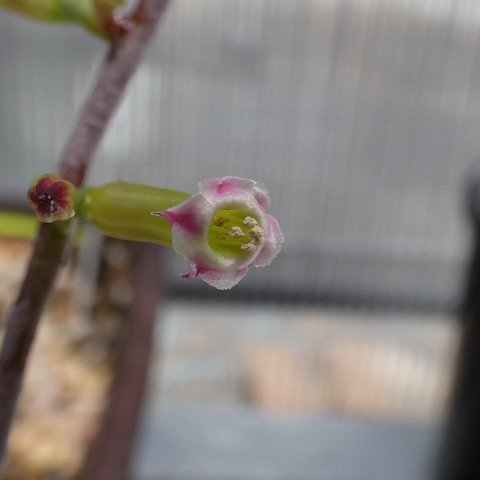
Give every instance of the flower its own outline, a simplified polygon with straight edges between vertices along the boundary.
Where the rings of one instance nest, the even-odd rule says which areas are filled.
[[[190,261],[190,271],[181,277],[191,279],[200,278],[210,285],[222,290],[229,289],[235,285],[244,277],[251,266],[261,267],[269,265],[280,251],[284,238],[277,220],[267,212],[270,205],[269,195],[263,184],[249,179],[234,177],[214,177],[198,183],[198,192],[180,204],[162,211],[152,212],[152,215],[165,217],[172,226],[172,244],[175,251]]]
[[[28,191],[27,196],[30,205],[34,208],[37,218],[43,223],[50,223],[55,221],[66,220],[74,216],[75,188],[69,181],[62,179],[52,174],[45,174],[36,179]]]
[[[230,289],[244,277],[251,266],[268,266],[279,252],[284,239],[277,220],[266,212],[270,205],[269,195],[264,186],[252,180],[235,177],[209,178],[200,182],[198,192],[193,195],[180,191],[118,181],[110,184],[85,188],[78,194],[77,211],[79,217],[93,224],[107,236],[136,241],[151,242],[174,246],[174,250],[190,261],[190,271],[182,276],[189,279],[200,278],[218,289]]]

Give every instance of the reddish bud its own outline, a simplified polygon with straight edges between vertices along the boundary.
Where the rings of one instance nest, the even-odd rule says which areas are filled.
[[[34,209],[37,217],[42,223],[50,223],[56,221],[67,220],[75,215],[74,207],[75,201],[75,187],[68,181],[60,178],[52,174],[44,174],[37,179],[28,190],[27,197],[30,204]]]

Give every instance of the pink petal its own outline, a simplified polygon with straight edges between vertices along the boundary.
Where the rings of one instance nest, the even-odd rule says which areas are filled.
[[[207,198],[210,202],[214,203],[220,200],[224,197],[235,197],[237,199],[246,201],[251,193],[256,182],[252,180],[238,177],[213,177],[198,183],[199,190],[199,194]]]
[[[235,177],[228,177],[223,179],[217,184],[215,192],[219,195],[233,195],[237,194],[242,193],[246,190],[250,190],[252,187],[252,181],[248,179],[244,179]]]
[[[200,278],[210,285],[221,290],[226,290],[231,288],[237,284],[246,274],[248,271],[248,267],[243,269],[229,270],[224,271],[206,268],[204,267],[198,267],[194,262],[190,262],[190,271],[180,276],[185,279],[193,279]]]
[[[275,257],[277,256],[281,249],[281,246],[284,241],[284,237],[277,220],[273,216],[266,214],[269,230],[265,240],[266,240],[260,252],[255,259],[253,263],[256,267],[262,267],[270,265]]]
[[[281,249],[281,245],[268,242],[266,242],[263,246],[260,252],[255,259],[253,264],[257,267],[264,267],[270,265],[275,257],[277,256]]]
[[[269,230],[268,234],[270,239],[274,242],[278,244],[280,244],[284,243],[284,236],[279,224],[275,217],[269,214],[265,214],[268,224]]]
[[[263,184],[255,181],[255,185],[253,189],[253,193],[254,197],[262,210],[266,212],[270,206],[271,200],[270,202],[270,197],[267,190]]]
[[[171,225],[178,225],[189,233],[192,234],[196,234],[200,231],[198,224],[196,220],[195,213],[191,210],[179,210],[175,211],[171,209],[163,212],[158,212],[158,216],[164,216],[168,220]]]
[[[205,227],[205,220],[208,216],[211,205],[202,197],[198,195],[194,195],[181,204],[166,210],[158,212],[152,212],[152,215],[161,216],[165,217],[173,227],[179,227],[188,235],[200,235]]]
[[[194,279],[198,278],[199,274],[195,263],[194,262],[190,262],[189,266],[190,268],[189,272],[184,274],[180,274],[181,278],[186,279]]]
[[[232,269],[227,271],[211,270],[197,275],[208,284],[218,289],[222,290],[226,290],[230,289],[234,286],[246,275],[248,271],[248,267],[246,268],[236,270]]]

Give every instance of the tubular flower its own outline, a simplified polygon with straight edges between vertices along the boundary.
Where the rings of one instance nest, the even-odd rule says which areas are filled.
[[[267,213],[270,203],[269,195],[263,184],[247,179],[236,177],[216,178],[206,179],[198,184],[198,192],[180,204],[162,211],[152,212],[152,214],[166,218],[172,226],[172,244],[175,251],[190,261],[190,271],[181,277],[191,279],[200,278],[210,285],[222,290],[229,289],[235,285],[244,277],[251,266],[261,267],[269,265],[280,250],[284,237],[278,223],[274,217]]]

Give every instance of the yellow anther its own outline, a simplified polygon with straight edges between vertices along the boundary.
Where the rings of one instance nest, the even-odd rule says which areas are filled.
[[[230,230],[229,234],[233,237],[241,237],[245,234],[244,233],[241,228],[237,226],[233,226]]]
[[[243,224],[248,227],[255,227],[257,226],[257,222],[256,219],[250,216],[246,216],[244,220],[243,219]]]
[[[256,245],[251,241],[249,241],[249,242],[242,245],[241,246],[240,248],[244,251],[248,252],[253,251],[256,247]]]
[[[257,243],[261,241],[263,239],[264,233],[262,229],[258,226],[254,226],[250,231],[250,235]]]

